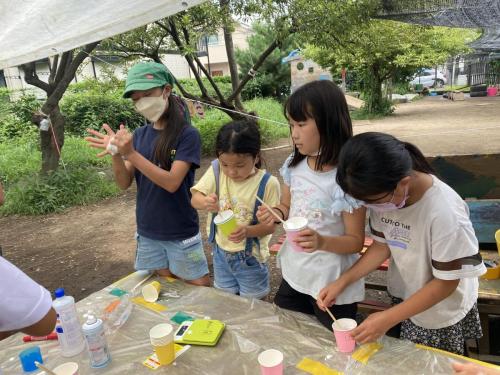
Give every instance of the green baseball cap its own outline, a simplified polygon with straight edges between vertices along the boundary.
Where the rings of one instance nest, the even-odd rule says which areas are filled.
[[[126,81],[125,89],[123,97],[128,99],[133,91],[142,91],[157,87],[161,87],[167,85],[173,86],[174,82],[173,77],[164,65],[156,62],[140,62],[131,67],[128,73]]]

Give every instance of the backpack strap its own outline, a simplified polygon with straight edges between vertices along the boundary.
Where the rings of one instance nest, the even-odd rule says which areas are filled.
[[[219,198],[219,183],[220,171],[220,167],[218,159],[214,159],[211,163],[215,178],[215,193]],[[214,220],[217,214],[212,212],[211,216],[210,229],[208,240],[209,243],[215,243],[215,238],[216,230]]]
[[[260,182],[258,188],[257,195],[262,201],[264,198],[265,190],[268,182],[271,176],[269,172],[266,171]],[[252,252],[254,242],[256,243],[258,252],[260,253],[260,243],[259,238],[255,237],[251,238],[247,238],[245,248],[245,253],[249,256]],[[261,202],[256,198],[253,212],[253,216],[252,220],[251,225],[256,225],[258,222],[257,218],[257,214],[258,208],[261,206]]]

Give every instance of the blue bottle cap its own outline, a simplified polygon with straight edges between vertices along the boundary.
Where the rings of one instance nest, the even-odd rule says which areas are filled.
[[[65,294],[64,288],[59,288],[55,290],[54,294],[56,298],[60,298],[64,296]]]
[[[56,327],[56,332],[59,333],[63,333],[63,328],[59,326]]]
[[[43,363],[40,348],[39,346],[35,346],[30,348],[23,350],[19,355],[23,370],[26,372],[32,372],[38,370],[38,368],[35,363],[35,361],[40,362],[38,363]]]

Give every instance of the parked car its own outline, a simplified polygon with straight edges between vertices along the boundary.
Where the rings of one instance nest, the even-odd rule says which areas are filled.
[[[437,75],[435,69],[424,69],[417,73],[414,77],[410,83],[410,85],[414,86],[418,84],[422,84],[425,88],[437,87],[439,88],[444,86],[447,82],[446,77],[439,71],[437,71]]]

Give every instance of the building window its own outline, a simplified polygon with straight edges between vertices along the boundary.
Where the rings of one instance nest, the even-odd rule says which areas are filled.
[[[314,67],[309,67],[308,70],[309,73],[313,73],[314,71]]]
[[[206,43],[209,45],[218,45],[219,43],[219,39],[218,34],[214,34],[214,35],[205,36],[206,40]]]
[[[213,70],[212,69],[211,74],[213,77],[218,76],[223,76],[223,71],[221,70]]]
[[[304,68],[304,64],[301,62],[300,61],[297,65],[297,69],[299,70],[303,70]]]

